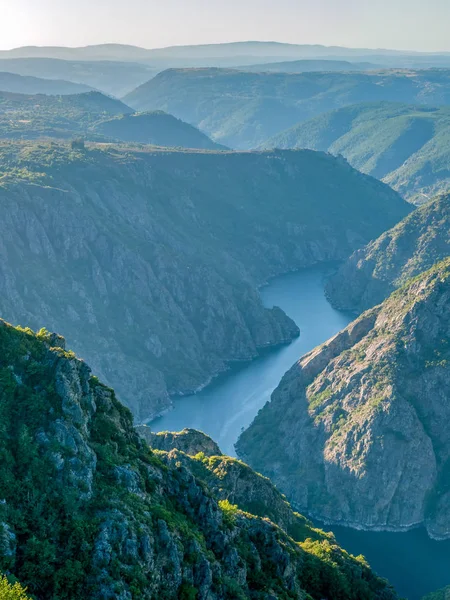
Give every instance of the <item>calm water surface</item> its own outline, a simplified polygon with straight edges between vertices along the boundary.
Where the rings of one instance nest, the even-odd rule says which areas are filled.
[[[301,336],[289,345],[269,350],[257,359],[249,363],[240,364],[214,380],[211,384],[195,395],[175,399],[175,409],[151,423],[153,431],[178,430],[187,427],[198,429],[210,435],[218,444],[225,454],[235,456],[234,445],[242,429],[250,424],[259,410],[268,400],[284,374],[301,356],[345,327],[351,318],[333,309],[324,296],[324,282],[327,270],[323,269],[311,269],[275,278],[260,291],[264,304],[269,307],[276,305],[282,308],[297,324],[301,330]]]
[[[330,268],[314,268],[275,278],[261,292],[264,304],[269,307],[278,305],[300,326],[301,336],[289,345],[268,351],[250,363],[240,364],[216,379],[202,391],[194,395],[176,399],[174,410],[151,423],[153,431],[178,430],[188,427],[202,430],[216,440],[224,453],[235,456],[234,445],[242,429],[250,424],[259,410],[266,402],[284,374],[301,356],[334,335],[351,321],[350,317],[333,309],[324,296],[324,284]],[[450,584],[450,541],[438,542],[430,540],[422,528],[406,533],[363,532],[341,527],[332,527],[340,544],[353,554],[363,554],[378,573],[390,580],[400,595],[411,600],[418,600],[425,594]]]

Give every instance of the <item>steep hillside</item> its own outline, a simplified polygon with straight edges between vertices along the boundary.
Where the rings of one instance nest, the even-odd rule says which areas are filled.
[[[434,264],[450,255],[450,195],[443,195],[413,212],[393,228],[365,247],[357,251],[341,266],[336,275],[329,280],[326,290],[327,294],[333,305],[342,309],[360,312],[381,302],[395,289],[401,286],[411,277],[415,276],[428,269]]]
[[[104,136],[110,139],[126,142],[134,142],[159,146],[204,149],[226,149],[215,143],[207,136],[194,127],[162,111],[154,112],[123,115],[101,122],[91,128],[91,132]]]
[[[332,540],[332,534],[327,534],[316,528],[304,517],[294,511],[286,499],[267,478],[254,471],[243,462],[222,454],[213,440],[201,432],[189,428],[179,432],[166,432],[153,434],[149,427],[141,426],[136,428],[138,432],[146,441],[153,450],[162,450],[157,455],[169,464],[181,463],[206,484],[208,488],[219,501],[226,501],[246,512],[269,519],[280,527],[297,542],[303,542],[307,540]]]
[[[84,93],[93,90],[89,86],[68,81],[47,79],[29,76],[22,76],[14,73],[4,72],[0,72],[0,91],[5,92],[21,93],[26,94],[37,94],[60,95]]]
[[[269,403],[262,409],[249,429],[243,433],[237,445],[239,455],[257,470],[271,477],[298,509],[327,522],[368,529],[401,531],[424,524],[431,536],[440,539],[450,538],[450,496],[448,473],[450,453],[447,425],[450,415],[448,399],[450,392],[450,257],[407,283],[382,304],[368,311],[341,333],[302,358],[284,377]]]
[[[0,568],[13,574],[40,600],[127,600],[131,598],[179,600],[240,600],[247,599],[314,600],[330,597],[352,600],[395,600],[396,595],[386,582],[375,576],[362,557],[354,558],[338,547],[333,537],[304,524],[314,535],[300,544],[270,521],[241,511],[229,502],[218,501],[202,479],[173,458],[156,455],[135,433],[130,413],[116,399],[113,391],[91,375],[89,367],[64,348],[64,339],[42,330],[36,335],[30,330],[15,329],[0,319],[0,437],[2,502],[0,506]]]
[[[410,207],[389,187],[352,169],[349,165],[328,155],[306,151],[284,151],[269,153],[146,151],[119,150],[103,146],[77,151],[53,144],[0,144],[0,163],[4,172],[0,179],[0,311],[12,323],[46,327],[64,334],[70,343],[117,392],[142,422],[172,405],[168,395],[193,391],[227,366],[229,360],[249,360],[262,348],[290,341],[299,331],[280,309],[264,310],[256,287],[274,275],[325,261],[341,260],[401,219]]]
[[[438,192],[450,190],[450,175],[448,167],[450,156],[450,109],[446,107],[438,108],[424,107],[382,102],[355,105],[339,109],[300,124],[271,138],[261,146],[267,148],[309,148],[344,155],[355,168],[384,180],[412,202],[422,203]]]
[[[402,70],[359,73],[249,73],[227,69],[172,69],[159,74],[153,79],[126,96],[123,101],[139,111],[163,110],[198,127],[216,141],[234,148],[254,148],[280,132],[328,111],[356,103],[385,101],[434,105],[450,104],[450,70],[430,70],[426,71]]]
[[[24,76],[33,76],[46,79],[60,79],[89,86],[105,93],[120,97],[124,95],[150,79],[156,74],[157,70],[148,65],[128,62],[108,61],[89,61],[84,60],[78,61],[64,60],[52,58],[34,58],[18,58],[0,59],[0,71],[18,74]]]

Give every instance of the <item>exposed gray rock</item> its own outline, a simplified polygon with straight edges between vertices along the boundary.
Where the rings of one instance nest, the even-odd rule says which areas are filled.
[[[121,399],[130,407],[139,422],[145,422],[171,407],[170,395],[193,392],[234,361],[254,359],[261,348],[290,341],[298,334],[298,328],[280,309],[264,310],[256,287],[272,276],[324,261],[340,260],[402,218],[410,210],[397,194],[384,185],[326,154],[303,151],[259,153],[178,152],[174,151],[130,152],[93,148],[80,152],[54,145],[0,143],[0,161],[6,165],[0,188],[0,314],[12,323],[58,331],[66,337],[69,346],[89,362],[97,375],[116,389]]]
[[[417,275],[430,268],[434,264],[450,255],[450,195],[443,195],[413,212],[397,225],[363,248],[357,251],[341,266],[336,275],[329,280],[325,291],[333,305],[341,309],[360,312],[381,302],[393,291],[405,283],[408,279]]]
[[[141,437],[143,437],[152,448],[169,452],[173,449],[177,449],[189,455],[193,456],[201,452],[206,456],[217,456],[222,454],[217,444],[208,436],[202,432],[192,429],[187,428],[179,432],[166,432],[152,433],[150,427],[144,425],[142,426],[137,426],[136,430]]]
[[[450,538],[450,494],[448,490],[448,463],[450,456],[450,441],[447,425],[450,419],[450,258],[403,286],[382,304],[365,313],[340,334],[305,356],[285,375],[270,402],[262,409],[249,429],[243,433],[237,444],[238,452],[251,466],[272,478],[297,508],[330,523],[340,523],[359,528],[402,531],[424,523],[431,537]]]
[[[0,438],[2,497],[0,501],[0,570],[13,574],[40,600],[64,597],[73,600],[131,600],[138,597],[144,600],[228,600],[235,597],[249,600],[261,597],[305,599],[310,591],[317,598],[329,597],[336,591],[341,600],[360,600],[359,589],[368,600],[396,600],[396,593],[370,570],[366,563],[345,553],[330,535],[319,533],[316,539],[297,543],[272,521],[243,512],[229,503],[221,503],[205,481],[188,468],[188,459],[201,467],[203,463],[177,450],[180,460],[160,452],[155,454],[135,431],[130,411],[118,402],[113,391],[91,376],[89,368],[72,354],[48,345],[46,335],[17,329],[0,322],[0,391],[2,411]],[[80,486],[92,474],[89,493]],[[21,375],[20,384],[11,374]]]

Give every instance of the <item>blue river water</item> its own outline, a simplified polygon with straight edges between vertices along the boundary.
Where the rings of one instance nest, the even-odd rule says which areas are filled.
[[[180,430],[186,427],[198,429],[208,434],[217,442],[224,453],[235,457],[234,445],[241,431],[249,426],[259,410],[268,400],[284,374],[302,355],[333,336],[350,322],[351,317],[332,308],[324,296],[324,283],[332,269],[328,266],[300,271],[275,278],[261,289],[262,300],[267,307],[279,306],[297,323],[301,331],[300,337],[288,345],[265,351],[252,362],[236,364],[197,394],[175,399],[173,410],[150,424],[153,431]],[[440,542],[430,540],[422,528],[405,533],[371,532],[358,531],[342,527],[331,527],[339,543],[354,555],[363,554],[378,574],[389,579],[401,596],[410,600],[419,600],[425,594],[450,584],[450,541]]]

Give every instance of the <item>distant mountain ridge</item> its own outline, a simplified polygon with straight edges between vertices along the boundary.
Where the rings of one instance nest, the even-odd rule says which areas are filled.
[[[92,45],[80,47],[44,46],[29,46],[0,51],[0,58],[34,57],[99,60],[129,60],[148,59],[162,57],[198,56],[207,57],[240,56],[250,55],[261,56],[309,58],[327,57],[331,55],[342,56],[359,55],[414,56],[423,56],[430,57],[438,55],[444,56],[450,53],[439,53],[359,48],[350,48],[339,46],[332,46],[259,41],[241,41],[212,44],[186,45],[149,49],[131,45],[113,43]]]
[[[234,69],[203,68],[199,69],[172,69],[164,71],[122,99],[138,111],[163,110],[198,127],[216,141],[233,148],[248,149],[257,147],[278,133],[302,122],[334,109],[366,101],[380,101],[418,103],[425,105],[439,105],[450,104],[450,70],[433,70],[427,71],[399,70],[367,72],[297,73],[250,73]]]
[[[24,76],[13,73],[5,72],[0,72],[0,91],[30,94],[40,94],[61,95],[83,93],[93,91],[92,87],[85,85],[57,79],[46,79],[30,76]]]
[[[89,86],[105,93],[120,97],[131,91],[141,84],[147,81],[160,70],[144,64],[127,62],[109,61],[64,60],[57,58],[49,58],[30,57],[26,58],[0,58],[0,71],[15,73],[24,76],[32,76],[47,79],[60,79]]]
[[[365,62],[352,62],[348,60],[314,59],[302,59],[289,61],[266,63],[260,63],[239,67],[240,70],[251,72],[276,72],[295,73],[325,71],[355,71],[380,70],[381,66],[375,63]]]

